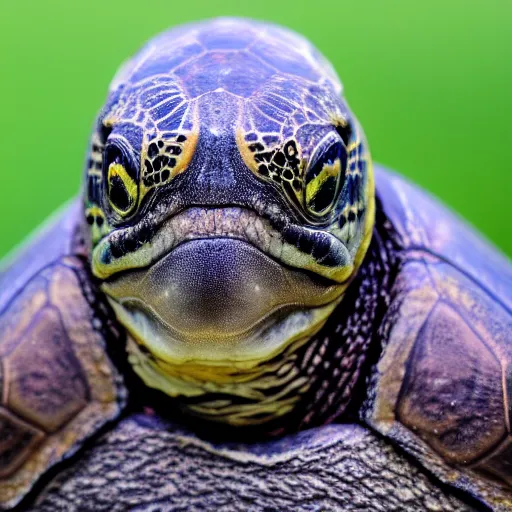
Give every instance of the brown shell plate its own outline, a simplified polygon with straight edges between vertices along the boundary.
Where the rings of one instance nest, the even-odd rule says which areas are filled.
[[[378,376],[369,421],[375,428],[396,441],[444,480],[484,498],[489,503],[498,506],[497,510],[509,510],[512,506],[511,412],[510,405],[512,385],[510,368],[512,359],[512,319],[506,311],[472,281],[450,265],[433,256],[418,250],[408,256],[395,284],[396,306],[391,307],[388,318],[390,332],[387,346],[378,365]]]
[[[26,494],[41,475],[49,468],[70,455],[89,437],[108,421],[118,416],[124,396],[120,379],[104,350],[105,333],[101,330],[104,326],[93,306],[94,296],[82,263],[78,258],[64,258],[34,276],[0,314],[0,508],[14,506]]]

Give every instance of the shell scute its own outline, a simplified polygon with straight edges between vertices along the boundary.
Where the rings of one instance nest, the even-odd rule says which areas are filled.
[[[252,121],[256,132],[263,133],[272,133],[281,134],[282,124],[273,118],[266,115],[256,102],[249,102],[245,107],[245,116]]]
[[[0,508],[14,506],[23,498],[42,474],[78,449],[84,441],[110,420],[118,415],[125,396],[124,388],[116,371],[105,352],[104,344],[106,336],[115,336],[107,330],[108,320],[98,321],[96,308],[101,308],[101,301],[88,281],[83,261],[69,256],[42,270],[28,281],[26,285],[0,312]]]
[[[276,71],[252,55],[245,52],[233,52],[211,51],[174,71],[175,75],[180,79],[189,97],[193,98],[220,89],[242,97],[248,97],[261,87]]]
[[[41,277],[36,277],[27,284],[24,290],[24,294],[31,297],[30,301],[17,300],[11,303],[9,307],[9,314],[0,313],[0,360],[7,357],[18,345],[20,337],[29,326],[32,319],[37,314],[47,301],[46,290],[45,292],[46,281]]]
[[[169,115],[165,116],[158,121],[157,124],[158,129],[162,132],[173,132],[179,129],[180,126],[184,125],[184,120],[189,109],[188,104],[184,103],[178,105]]]
[[[397,418],[426,441],[450,463],[469,464],[491,451],[505,435],[506,429],[500,362],[493,353],[454,308],[441,301],[433,309],[418,336],[408,364],[409,368],[404,379],[397,408]]]
[[[448,212],[396,176],[379,170],[377,185],[385,213],[397,231],[402,249],[400,268],[392,289],[392,301],[384,321],[385,345],[364,414],[368,422],[384,435],[390,438],[446,483],[472,493],[484,502],[494,506],[510,496],[511,464],[510,400],[512,387],[510,367],[512,360],[512,318],[507,291],[483,265],[477,270],[476,261],[493,256],[489,248]],[[508,266],[497,266],[502,269],[505,285],[508,279]]]
[[[157,120],[162,119],[168,116],[168,114],[175,111],[182,105],[184,101],[182,96],[178,94],[174,95],[168,95],[165,99],[158,103],[154,106],[148,111],[152,118]]]
[[[512,487],[512,437],[509,436],[493,453],[478,465],[481,469],[492,476],[505,481],[508,485]]]
[[[89,398],[89,389],[80,364],[72,350],[70,341],[57,310],[50,306],[44,308],[34,319],[29,329],[24,333],[22,341],[4,362],[9,378],[9,386],[6,403],[10,409],[47,432],[54,432],[67,423],[87,405]]]
[[[175,81],[168,77],[156,77],[153,81],[150,87],[145,87],[140,93],[138,103],[141,109],[148,110],[169,99],[169,97],[182,97],[182,91]]]
[[[195,57],[202,55],[205,51],[204,47],[196,41],[187,39],[180,44],[174,40],[170,40],[169,43],[158,47],[158,51],[150,47],[146,53],[141,56],[140,64],[138,64],[130,77],[130,82],[134,84],[149,77],[157,75],[167,75],[172,72],[177,68]]]
[[[44,439],[45,435],[41,430],[13,415],[9,411],[0,406],[0,478],[11,474],[30,457],[32,450]]]
[[[282,80],[289,79],[299,81],[298,90],[309,84],[318,84],[328,81],[339,95],[341,85],[332,67],[320,53],[303,37],[283,27],[270,27],[263,23],[225,18],[205,23],[193,24],[170,30],[157,37],[120,70],[112,85],[113,90],[122,85],[132,87],[167,77],[183,86],[189,100],[220,88],[244,98],[248,97],[275,75]]]

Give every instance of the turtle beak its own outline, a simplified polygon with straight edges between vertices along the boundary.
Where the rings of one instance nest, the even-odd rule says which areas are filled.
[[[207,238],[191,240],[181,244],[147,269],[127,273],[103,284],[103,289],[110,297],[120,319],[138,340],[165,356],[168,350],[172,357],[203,358],[205,353],[209,354],[208,358],[231,359],[238,353],[242,358],[248,340],[278,318],[299,311],[318,309],[331,304],[339,295],[338,287],[321,284],[305,273],[284,266],[247,242],[231,238]]]

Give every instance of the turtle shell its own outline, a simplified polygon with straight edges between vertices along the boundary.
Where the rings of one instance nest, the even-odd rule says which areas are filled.
[[[108,421],[119,414],[124,395],[120,378],[105,352],[104,344],[109,323],[92,289],[83,261],[75,257],[67,256],[42,269],[23,283],[21,290],[5,303],[0,312],[0,508],[13,506],[27,494],[39,477],[51,467],[76,451],[82,443]],[[6,276],[17,277],[8,270]],[[15,287],[21,285],[13,279]]]
[[[390,308],[383,321],[384,351],[374,373],[374,385],[365,408],[366,419],[381,432],[395,440],[448,483],[470,491],[499,509],[509,498],[512,485],[512,408],[512,271],[509,263],[461,223],[425,194],[397,177],[380,171],[376,173],[378,189],[386,212],[400,237],[400,269],[393,288]]]
[[[352,512],[398,510],[402,511],[455,512],[474,510],[469,500],[460,499],[455,492],[438,485],[402,454],[398,453],[380,436],[359,425],[349,424],[336,424],[306,431],[269,442],[229,445],[208,442],[183,429],[146,414],[129,416],[111,430],[66,471],[57,476],[38,501],[37,512],[50,512],[63,509],[82,510],[84,501],[89,510],[126,510],[172,512],[177,510],[238,512],[249,510],[253,512],[283,511],[308,512],[315,510]]]

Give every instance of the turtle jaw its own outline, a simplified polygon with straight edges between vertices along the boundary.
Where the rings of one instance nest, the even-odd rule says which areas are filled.
[[[334,283],[321,282],[304,272],[285,267],[245,241],[229,238],[216,237],[194,239],[179,245],[148,268],[124,274],[103,284],[103,289],[109,298],[118,317],[138,343],[144,345],[156,359],[173,364],[180,364],[193,361],[216,365],[225,362],[240,363],[265,360],[281,350],[292,340],[317,330],[341,299],[342,289]]]
[[[182,243],[199,238],[230,238],[244,240],[284,265],[316,274],[341,285],[353,276],[357,257],[336,235],[326,230],[315,230],[294,223],[278,212],[274,212],[273,219],[254,210],[237,206],[235,207],[191,207],[158,222],[149,238],[147,234],[148,223],[143,220],[139,224],[119,229],[102,239],[92,251],[92,271],[97,278],[104,280],[112,278],[118,273],[139,269],[148,268]],[[273,224],[277,218],[282,225],[277,228]]]

